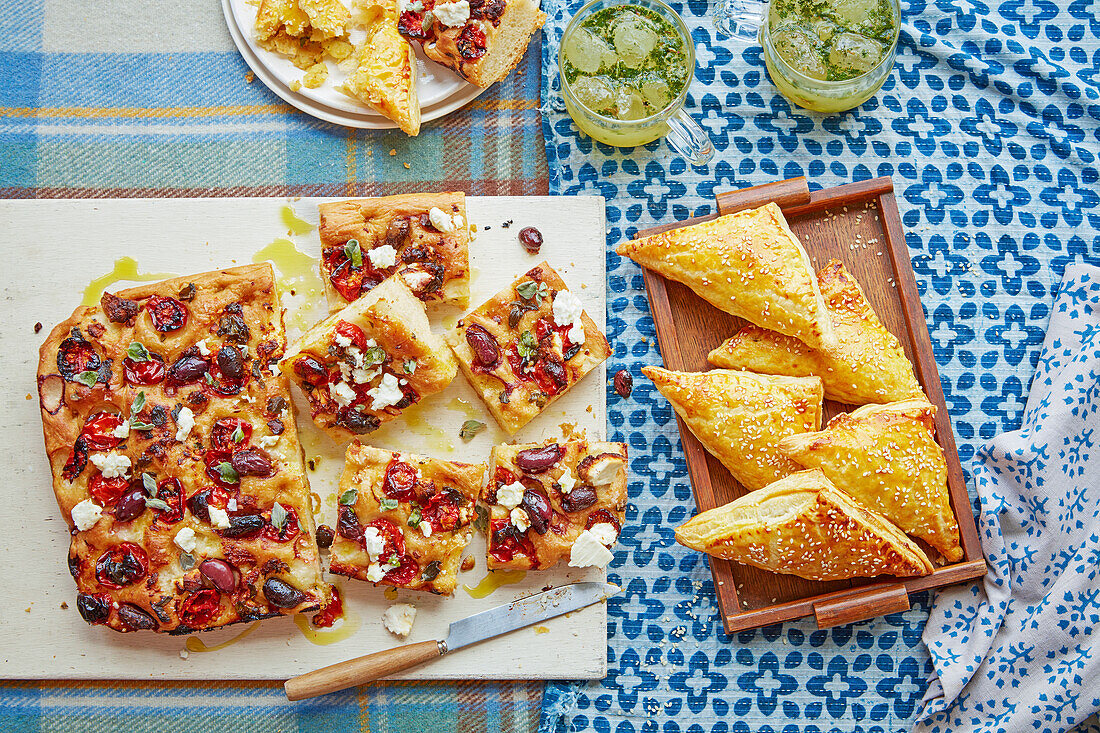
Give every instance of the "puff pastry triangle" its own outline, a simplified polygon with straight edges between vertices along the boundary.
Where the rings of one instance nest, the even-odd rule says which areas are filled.
[[[890,402],[925,397],[899,341],[881,322],[855,279],[835,258],[817,273],[817,279],[836,338],[835,346],[814,349],[791,337],[756,326],[747,326],[710,353],[707,360],[718,367],[792,376],[821,376],[826,398],[854,405]]]
[[[726,505],[703,512],[675,530],[676,540],[686,546],[714,556],[743,563],[774,572],[796,575],[811,580],[826,581],[887,574],[902,577],[926,575],[935,569],[929,559],[917,545],[885,518],[859,505],[849,496],[832,485],[819,470],[807,470],[795,473],[757,491],[753,491]]]
[[[720,217],[713,220],[622,243],[615,249],[618,253],[668,278],[688,285],[693,291],[719,309],[743,318],[756,325],[790,336],[816,348],[833,344],[835,339],[808,255],[789,228],[779,207],[770,202],[762,207]]]
[[[725,370],[715,370],[699,373],[676,372],[657,367],[644,367],[642,371],[671,403],[688,428],[712,454],[716,456],[736,479],[749,489],[759,488],[800,469],[799,465],[781,453],[778,448],[779,440],[785,436],[816,431],[820,428],[823,393],[820,379],[816,377],[801,378],[765,375]]]
[[[818,468],[838,487],[869,508],[884,515],[908,533],[925,541],[953,562],[964,557],[959,538],[959,527],[951,507],[947,481],[947,469],[943,451],[934,439],[934,406],[922,400],[909,400],[883,405],[867,405],[847,414],[838,414],[821,432],[790,435],[780,440],[780,450],[807,468]]]
[[[347,81],[340,89],[347,94],[362,101],[398,124],[399,128],[408,135],[417,136],[421,125],[421,110],[417,90],[418,66],[413,48],[397,29],[399,13],[396,0],[363,0],[357,4],[362,24],[367,33],[366,40],[358,46],[354,58],[355,66]]]

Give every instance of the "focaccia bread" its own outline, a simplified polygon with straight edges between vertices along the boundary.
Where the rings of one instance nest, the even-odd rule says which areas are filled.
[[[609,356],[610,350],[606,339],[595,322],[584,311],[580,301],[546,262],[542,262],[517,279],[513,284],[464,317],[446,337],[458,358],[460,367],[503,429],[512,434],[538,415]]]
[[[703,512],[675,530],[677,541],[688,547],[714,556],[771,571],[821,581],[890,575],[900,577],[921,576],[932,572],[934,567],[920,548],[886,519],[858,504],[831,484],[819,470],[808,470],[792,474],[764,488],[751,492],[728,504]]]
[[[820,469],[835,485],[869,508],[884,515],[908,533],[925,541],[952,562],[963,558],[958,524],[951,507],[945,457],[934,436],[935,407],[924,400],[909,400],[885,405],[867,405],[852,412],[839,414],[820,432],[789,436],[780,441],[780,449],[804,467]]]
[[[925,398],[912,367],[897,338],[881,323],[857,282],[838,260],[833,259],[818,272],[817,278],[836,337],[836,346],[813,349],[795,338],[755,326],[747,326],[710,353],[707,359],[717,367],[791,376],[819,376],[822,380],[826,398],[854,405],[891,402],[912,398]]]
[[[431,332],[423,303],[415,298],[401,277],[394,275],[343,309],[310,328],[288,351],[279,368],[307,395],[313,421],[337,442],[344,442],[358,435],[372,432],[383,423],[394,419],[406,408],[446,388],[457,372],[455,361],[443,340]]]
[[[469,298],[469,232],[463,192],[406,194],[377,198],[347,200],[319,205],[322,254],[320,265],[321,278],[325,285],[330,311],[337,311],[368,292],[394,273],[399,273],[417,297],[426,302],[454,303],[465,308]]]
[[[835,337],[809,257],[789,227],[778,205],[771,204],[619,244],[616,252],[665,277],[686,284],[697,294],[719,309],[745,319],[758,326],[785,334],[816,348],[835,344]]]
[[[413,137],[419,134],[421,122],[421,111],[417,93],[418,66],[413,48],[397,31],[397,11],[396,0],[361,0],[357,3],[358,21],[367,36],[355,50],[354,59],[355,66],[344,85],[338,88],[345,93],[363,102],[395,122],[403,132]]]
[[[671,403],[679,416],[707,450],[717,457],[733,476],[748,489],[759,489],[797,470],[801,467],[779,450],[779,442],[784,436],[820,430],[823,393],[820,379],[816,377],[799,378],[765,375],[726,370],[715,370],[699,373],[674,372],[657,367],[643,367],[642,371]]]
[[[84,620],[123,631],[146,629],[178,634],[325,607],[331,590],[322,579],[309,492],[286,379],[274,368],[285,348],[282,313],[271,267],[265,263],[194,275],[104,294],[98,307],[82,307],[54,329],[41,347],[38,377],[44,434],[58,505],[72,533],[68,565],[78,587],[77,606]]]
[[[485,88],[504,78],[522,58],[532,36],[546,20],[536,0],[454,0],[443,2],[432,0],[403,0],[398,28],[405,38],[421,42],[426,56],[456,73],[477,86]]]
[[[567,558],[572,567],[605,566],[613,557],[611,551],[621,532],[627,500],[626,444],[571,440],[554,442],[497,446],[492,450],[488,483],[482,495],[482,502],[488,506],[488,568],[493,569],[546,569]]]
[[[330,572],[372,582],[447,595],[455,590],[462,552],[472,537],[476,503],[487,465],[449,462],[410,454],[396,453],[360,444],[357,440],[348,448],[345,467],[339,485],[337,537],[332,546]]]

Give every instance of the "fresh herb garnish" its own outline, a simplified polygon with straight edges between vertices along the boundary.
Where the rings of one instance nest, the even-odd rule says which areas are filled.
[[[89,370],[78,374],[73,378],[79,383],[90,388],[94,386],[98,379],[98,372]]]
[[[139,342],[132,342],[128,348],[127,353],[130,359],[135,362],[141,362],[150,361],[151,357],[149,352],[145,346]]]
[[[363,257],[362,250],[357,239],[350,239],[344,246],[344,253],[351,262],[353,267],[357,269],[362,267],[363,263]]]
[[[414,506],[407,521],[407,525],[414,528],[419,526],[422,518],[421,510],[419,506]]]
[[[145,431],[153,430],[156,426],[153,424],[131,419],[130,423],[130,427],[132,430]]]
[[[205,372],[203,375],[204,380],[207,384],[212,385],[216,382],[213,377],[209,372]]]
[[[434,14],[430,11],[424,13],[422,20],[422,28],[425,32],[429,31],[435,20]]]
[[[547,297],[548,293],[548,285],[544,282],[537,283],[533,280],[526,280],[516,287],[516,292],[525,300],[529,301],[534,299],[536,305],[540,305],[543,298]]]
[[[386,354],[385,350],[378,346],[371,346],[364,353],[364,362],[368,365],[385,362]]]
[[[489,512],[487,507],[481,504],[475,505],[475,517],[473,521],[473,525],[479,532],[487,533],[488,529]]]
[[[243,441],[244,437],[244,433],[242,428],[239,424],[231,435],[231,440],[235,443],[239,443]]]
[[[522,359],[529,360],[533,358],[538,347],[538,343],[533,334],[529,330],[523,332],[520,336],[517,345],[517,352]]]
[[[180,552],[179,559],[180,565],[183,570],[188,570],[194,567],[195,563],[195,559],[194,556],[186,552]]]
[[[463,440],[467,441],[471,439],[487,427],[485,423],[472,419],[466,421],[463,423],[458,436]]]
[[[416,359],[411,359],[404,361],[403,368],[406,374],[412,374],[415,372],[417,365]]]
[[[339,504],[347,506],[352,505],[356,503],[359,494],[355,488],[350,488],[342,493],[339,498]]]
[[[399,556],[395,554],[390,556],[383,564],[382,567],[388,572],[401,567],[401,560]]]
[[[131,416],[138,414],[144,408],[146,401],[145,393],[141,389],[138,393],[131,407]]]
[[[396,509],[399,505],[398,500],[390,498],[385,498],[380,500],[379,504],[381,511],[390,511]]]
[[[240,478],[238,472],[229,461],[224,461],[216,465],[215,469],[224,483],[231,484],[239,483]]]
[[[146,506],[166,512],[171,510],[170,506],[163,500],[151,497],[147,497],[144,499]]]
[[[273,527],[281,534],[286,527],[289,515],[286,509],[280,503],[274,502],[271,512],[271,522]]]
[[[157,493],[157,484],[154,476],[149,473],[145,472],[141,474],[142,483],[145,489],[149,494],[150,496],[155,497]]]

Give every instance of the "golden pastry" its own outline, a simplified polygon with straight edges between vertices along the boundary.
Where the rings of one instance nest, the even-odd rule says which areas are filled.
[[[780,452],[777,445],[784,436],[815,431],[820,428],[823,393],[820,379],[816,377],[800,378],[753,374],[746,372],[719,370],[697,373],[675,372],[656,367],[644,367],[642,371],[671,403],[690,430],[711,453],[716,456],[736,479],[749,489],[761,488],[799,469],[799,465]]]
[[[835,337],[808,255],[789,228],[778,205],[771,203],[764,206],[620,244],[615,251],[664,276],[686,284],[697,294],[719,309],[743,318],[756,325],[788,335],[816,348],[833,344]]]
[[[358,5],[361,16],[361,23],[367,34],[366,39],[355,51],[355,70],[340,90],[370,106],[398,124],[401,130],[412,137],[419,134],[421,122],[421,110],[417,94],[417,61],[412,47],[397,30],[398,14],[396,0],[365,0]]]
[[[952,562],[963,558],[958,525],[951,507],[947,481],[947,469],[943,451],[934,439],[934,406],[922,400],[908,400],[884,405],[867,405],[850,413],[837,415],[821,432],[788,436],[780,441],[780,450],[807,468],[819,468],[837,486],[871,509],[884,515],[908,533],[925,541]]]
[[[814,349],[798,340],[777,332],[749,325],[708,354],[708,360],[717,367],[791,376],[821,376],[826,398],[854,405],[891,402],[911,398],[925,398],[914,374],[913,367],[895,336],[882,325],[855,278],[835,258],[818,272],[817,278],[837,341],[834,347]]]
[[[721,558],[735,561],[778,573],[790,574],[812,580],[825,581],[882,575],[905,577],[927,575],[935,568],[920,548],[885,518],[860,506],[847,495],[833,486],[819,470],[798,472],[723,506],[703,512],[675,530],[676,540],[685,546]]]

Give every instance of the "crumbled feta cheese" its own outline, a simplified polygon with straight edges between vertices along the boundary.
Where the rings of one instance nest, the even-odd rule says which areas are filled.
[[[385,549],[385,539],[381,534],[377,527],[368,526],[364,529],[363,536],[365,549],[372,561],[376,561]]]
[[[392,633],[402,638],[407,637],[411,631],[412,626],[416,615],[416,609],[412,604],[400,603],[391,606],[385,611],[382,618],[385,628]]]
[[[378,367],[370,369],[357,367],[351,371],[351,378],[358,384],[366,384],[373,380],[381,371]]]
[[[367,257],[374,268],[387,268],[393,266],[396,262],[396,258],[397,252],[395,248],[388,244],[373,248],[367,252]]]
[[[174,544],[182,550],[189,553],[194,551],[197,545],[196,537],[194,530],[189,527],[185,527],[177,532],[173,540]]]
[[[234,497],[227,502],[227,511],[238,511],[238,506],[237,501]]]
[[[339,346],[347,350],[352,344],[351,338],[337,332],[334,336],[334,342]]]
[[[212,352],[207,343],[205,338],[196,342],[195,344],[199,351],[202,356],[210,356]]]
[[[588,484],[596,487],[609,485],[615,481],[622,466],[622,457],[611,455],[604,455],[599,457],[587,467],[584,478]]]
[[[582,321],[578,320],[572,323],[571,329],[567,332],[567,336],[571,344],[584,344],[586,337]]]
[[[557,482],[564,494],[570,494],[577,484],[576,479],[572,475],[569,469],[565,468],[563,473]]]
[[[585,337],[582,320],[583,305],[579,299],[568,290],[562,290],[555,295],[552,306],[554,321],[558,326],[573,326],[568,333],[568,337],[571,343],[578,344],[584,343]]]
[[[506,508],[511,509],[516,507],[522,502],[524,491],[523,485],[517,481],[497,488],[497,502]]]
[[[368,567],[366,575],[368,580],[375,583],[379,582],[384,578],[386,571],[379,563],[373,563]]]
[[[583,530],[571,547],[569,566],[578,568],[592,566],[604,568],[614,557],[610,550],[589,530]]]
[[[268,448],[272,447],[278,443],[282,435],[271,435],[269,436],[262,436],[257,439],[257,442],[260,447]]]
[[[432,533],[432,527],[430,521],[424,520],[422,519],[418,525],[424,537],[430,537]]]
[[[191,430],[195,424],[195,416],[192,410],[187,407],[182,407],[176,417],[177,430],[175,437],[177,441],[182,442],[187,438]]]
[[[89,459],[101,472],[104,478],[126,477],[131,466],[131,462],[128,456],[115,452],[111,452],[104,454],[92,454]]]
[[[594,525],[588,530],[592,535],[604,545],[609,547],[615,544],[618,538],[618,532],[612,523],[602,522]]]
[[[452,217],[437,207],[432,207],[429,211],[429,219],[433,227],[443,232],[450,233],[454,232],[456,228],[455,223]],[[439,4],[433,8],[433,14],[440,9]],[[446,3],[450,5],[456,5],[459,3]],[[468,2],[463,2],[467,7],[468,12]],[[437,14],[436,17],[442,21],[442,19]]]
[[[242,393],[238,397],[238,399],[251,404],[255,402],[255,398],[247,394]]]
[[[432,9],[433,15],[444,25],[450,27],[459,27],[465,25],[470,16],[470,5],[468,0],[458,0],[456,1],[436,4]]]
[[[404,397],[399,385],[398,379],[392,373],[385,373],[379,385],[367,391],[368,396],[372,398],[371,410],[378,410],[388,406],[394,405],[401,401]]]
[[[90,499],[85,499],[74,506],[71,512],[71,517],[77,529],[83,531],[90,529],[98,522],[102,515],[102,508]]]
[[[331,395],[337,404],[342,407],[346,407],[353,402],[356,396],[355,391],[345,382],[342,381],[329,384],[329,390]]]
[[[521,508],[513,508],[509,515],[511,524],[517,528],[521,532],[526,531],[530,526],[530,521],[529,516],[525,510]]]
[[[230,520],[227,511],[212,505],[208,505],[208,512],[211,524],[220,529],[227,529],[230,525]]]
[[[125,439],[129,436],[130,428],[129,420],[123,419],[119,426],[116,427],[112,432],[113,436],[121,439]]]

